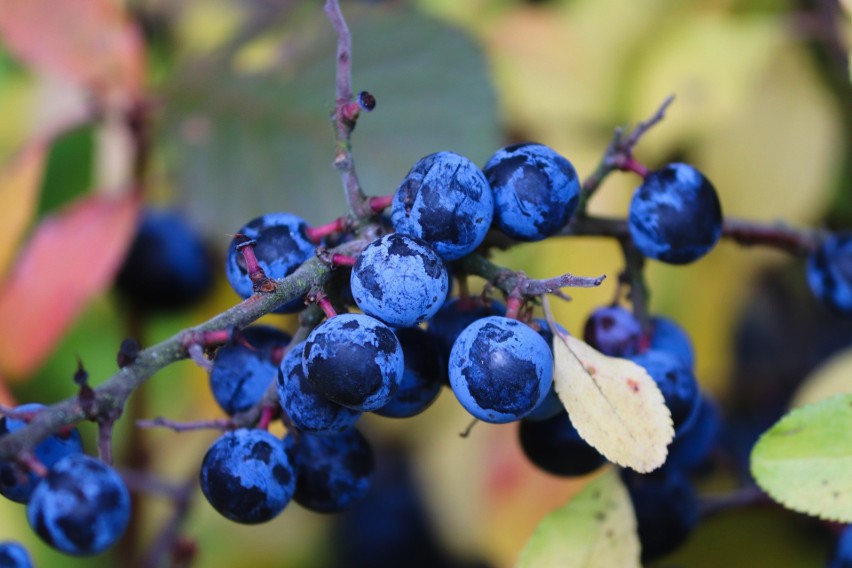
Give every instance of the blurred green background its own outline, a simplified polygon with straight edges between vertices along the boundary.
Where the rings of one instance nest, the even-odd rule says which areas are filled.
[[[505,143],[529,139],[548,144],[571,160],[583,178],[594,169],[617,125],[633,125],[651,115],[666,95],[677,95],[665,121],[643,139],[636,154],[651,169],[673,160],[692,162],[716,184],[726,216],[803,226],[852,227],[852,100],[848,66],[849,18],[835,2],[746,0],[551,0],[342,1],[353,35],[353,83],[377,96],[377,110],[361,118],[353,138],[354,155],[365,190],[373,196],[392,193],[416,159],[439,150],[454,150],[480,164]],[[339,179],[331,164],[335,144],[327,116],[334,104],[334,37],[318,1],[220,0],[135,0],[126,6],[144,31],[149,91],[155,104],[155,136],[146,200],[180,209],[201,229],[221,259],[232,233],[250,218],[276,209],[296,212],[315,225],[345,213]],[[765,396],[782,402],[821,356],[813,353],[821,329],[845,328],[807,301],[800,261],[774,251],[747,249],[725,242],[691,267],[648,265],[652,312],[674,316],[694,337],[700,383],[732,412]],[[426,414],[402,422],[367,416],[362,424],[370,440],[409,448],[429,510],[447,546],[460,556],[480,558],[497,568],[510,567],[539,519],[577,490],[578,483],[546,476],[524,463],[513,426],[478,425],[468,439],[459,438],[469,419],[447,392]],[[72,375],[80,356],[96,384],[115,372],[115,353],[123,336],[142,333],[146,346],[228,308],[238,300],[221,276],[214,293],[197,309],[174,315],[146,314],[131,319],[113,292],[94,299],[35,373],[6,379],[16,400],[52,402],[73,394]],[[822,566],[830,547],[829,533],[811,520],[770,507],[722,513],[703,525],[683,550],[660,566]],[[216,434],[146,431],[132,438],[129,417],[167,416],[181,421],[220,417],[203,372],[185,361],[160,372],[140,390],[117,435],[118,464],[142,464],[176,484],[195,477],[202,455]],[[198,542],[197,567],[326,567],[330,519],[292,506],[270,524],[242,527],[217,515],[197,493],[183,533]],[[562,273],[610,276],[600,289],[574,291],[572,303],[557,303],[557,319],[577,335],[592,308],[611,301],[622,262],[616,242],[586,238],[524,244],[497,256],[497,261],[540,278]],[[85,103],[85,95],[58,80],[36,75],[0,45],[0,156],[4,161],[49,117]],[[92,189],[109,176],[112,139],[104,126],[84,126],[67,133],[53,144],[42,184],[38,214],[48,213]],[[169,502],[153,496],[142,503],[136,537],[97,559],[72,559],[53,552],[33,537],[20,505],[0,500],[0,537],[25,541],[39,566],[127,566],[172,514]],[[761,348],[761,361],[788,362],[790,352],[808,352],[776,383],[772,366],[744,368],[743,321],[752,322],[757,333],[781,334]],[[637,177],[623,173],[608,180],[592,202],[591,213],[624,216]],[[733,481],[724,475],[706,479],[706,491],[730,489]],[[293,317],[269,316],[269,323],[293,329]],[[84,424],[84,436],[92,449],[94,429]]]

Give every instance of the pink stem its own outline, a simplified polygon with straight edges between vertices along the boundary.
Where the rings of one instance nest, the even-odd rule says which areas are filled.
[[[306,232],[309,239],[315,243],[319,243],[324,237],[337,232],[343,232],[345,229],[345,218],[341,217],[327,224],[315,227],[309,227]]]

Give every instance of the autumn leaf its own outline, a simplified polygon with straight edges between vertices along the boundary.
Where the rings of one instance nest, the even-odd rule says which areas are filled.
[[[47,147],[43,140],[36,140],[24,147],[0,172],[0,224],[4,229],[4,238],[0,239],[0,282],[14,256],[18,243],[29,225],[36,209],[41,181],[45,165]]]
[[[135,230],[139,204],[135,197],[128,195],[117,197],[93,193],[81,199],[55,214],[44,218],[19,256],[8,277],[0,286],[0,365],[0,372],[10,378],[19,378],[32,372],[43,360],[90,299],[108,288],[125,254]]]
[[[629,360],[606,356],[576,338],[557,334],[554,338],[554,384],[560,399],[566,407],[572,423],[582,437],[610,461],[642,473],[654,470],[665,462],[668,445],[673,441],[674,431],[670,412],[657,385],[644,368]]]
[[[43,73],[59,75],[83,87],[92,89],[105,96],[114,94],[126,99],[136,99],[142,90],[145,66],[142,39],[139,31],[124,11],[122,3],[111,0],[4,0],[0,14],[0,38],[9,49],[26,64]]]

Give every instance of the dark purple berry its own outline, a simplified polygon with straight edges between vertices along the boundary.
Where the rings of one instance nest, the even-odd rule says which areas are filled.
[[[130,496],[124,482],[116,471],[101,461],[83,454],[71,454],[52,465],[46,476],[36,487],[27,506],[27,517],[30,525],[43,541],[59,551],[72,555],[95,555],[112,546],[123,534],[130,520]]]
[[[498,151],[487,161],[483,171],[492,188],[495,205],[494,223],[502,231],[513,238],[525,241],[538,241],[556,233],[567,224],[577,207],[579,201],[580,185],[576,171],[570,162],[550,148],[541,144],[525,143],[508,146]]]
[[[458,335],[467,327],[475,321],[484,317],[495,315],[503,317],[506,313],[506,306],[497,300],[483,300],[479,298],[462,298],[456,297],[448,300],[444,304],[428,322],[427,331],[437,339],[446,360],[448,360],[451,349]]]
[[[398,339],[390,328],[374,318],[361,314],[341,314],[325,321],[312,331],[306,341],[303,359],[303,368],[307,378],[319,393],[332,401],[355,410],[366,411],[376,410],[390,402],[398,387],[404,371],[404,358]]]
[[[539,468],[555,475],[566,476],[575,476],[584,475],[597,469],[606,463],[606,459],[596,450],[580,437],[563,408],[561,412],[546,420],[534,421],[526,419],[519,421],[519,436],[521,448],[528,459]]]
[[[552,383],[553,362],[551,349],[537,332],[519,321],[500,316],[490,316],[474,322],[459,335],[451,352],[449,363],[449,376],[451,386],[460,403],[475,417],[486,422],[497,423],[510,422],[528,416],[544,399],[550,390]]]
[[[257,429],[241,429],[225,433],[208,449],[201,466],[200,481],[202,492],[210,503],[220,514],[233,521],[245,524],[255,524],[269,521],[280,513],[290,501],[294,493],[296,479],[293,466],[282,441],[266,431]]]
[[[630,311],[619,305],[596,308],[587,319],[584,329],[584,341],[605,355],[616,357],[627,357],[637,354],[639,350],[642,331],[640,323]]]
[[[447,269],[443,260],[433,249],[422,240],[393,232],[370,243],[360,254],[351,272],[351,293],[358,307],[365,313],[390,325],[402,327],[413,326],[433,316],[446,300],[450,285]]]
[[[315,254],[315,245],[309,238],[307,233],[308,225],[301,218],[289,213],[270,213],[254,219],[238,230],[228,249],[226,263],[226,275],[235,292],[243,298],[249,298],[254,292],[252,282],[242,254],[236,250],[236,245],[246,239],[254,240],[253,251],[259,265],[263,270],[267,278],[274,279],[285,278]],[[278,313],[298,311],[304,307],[304,301],[299,297],[278,308]]]
[[[187,308],[203,299],[212,288],[213,282],[212,256],[200,233],[190,225],[185,218],[175,211],[147,209],[143,213],[137,233],[123,264],[117,274],[115,283],[118,291],[129,303],[139,309],[152,310],[171,310]]]
[[[22,466],[15,462],[0,462],[0,494],[13,501],[20,503],[27,503],[34,489],[42,479],[34,473],[24,470]],[[48,469],[64,457],[74,454],[82,454],[83,450],[81,438],[76,427],[66,433],[50,435],[37,445],[34,451],[36,459]],[[18,418],[4,417],[0,421],[0,437],[8,433],[14,432],[26,426],[27,422]],[[37,412],[44,408],[43,404],[32,403],[19,406],[14,411],[23,413]]]
[[[273,327],[261,325],[254,325],[241,330],[237,341],[219,348],[213,360],[210,376],[210,387],[216,401],[227,414],[232,415],[248,409],[259,401],[268,387],[276,377],[281,354],[291,339],[289,335]]]
[[[0,568],[32,568],[33,566],[29,553],[24,546],[19,543],[10,541],[0,542]]]
[[[662,392],[666,404],[670,410],[676,434],[679,428],[683,425],[700,402],[700,393],[698,384],[692,370],[684,365],[682,361],[675,356],[667,352],[652,349],[640,354],[630,357],[632,361],[645,368]]]
[[[394,330],[403,350],[405,368],[398,390],[389,403],[375,411],[378,415],[395,418],[407,418],[423,412],[437,399],[446,377],[446,363],[435,338],[420,328],[413,327]]]
[[[303,432],[325,434],[345,431],[355,424],[361,415],[360,411],[348,408],[331,401],[318,392],[315,385],[305,377],[303,366],[304,341],[291,349],[281,363],[278,375],[277,390],[282,409],[294,427]]]
[[[417,162],[408,173],[394,195],[392,207],[392,223],[397,232],[422,239],[435,249],[438,254],[447,261],[458,259],[472,252],[483,241],[492,222],[494,205],[492,191],[484,175],[475,164],[468,159],[452,152],[445,151],[428,155]]]
[[[365,497],[370,487],[374,466],[374,458],[372,449],[368,442],[357,429],[353,428],[345,432],[322,436],[304,433],[296,438],[289,434],[284,442],[290,446],[289,451],[296,461],[297,479],[294,500],[302,506],[315,512],[326,513],[338,512],[353,505]]]
[[[825,305],[834,311],[842,315],[848,316],[852,315],[852,233],[829,234],[820,244],[817,249],[808,256],[806,270],[808,284],[814,296]]]
[[[699,505],[696,493],[690,481],[682,471],[676,468],[664,467],[649,474],[640,474],[627,470],[622,470],[622,477],[628,490],[636,516],[638,532],[642,550],[642,561],[651,561],[666,555],[680,547],[688,538],[698,521]]]
[[[633,196],[630,206],[628,225],[633,242],[644,256],[673,264],[684,264],[692,262],[708,253],[720,238],[722,230],[722,211],[715,188],[697,169],[685,163],[672,163],[659,170],[649,173]]]

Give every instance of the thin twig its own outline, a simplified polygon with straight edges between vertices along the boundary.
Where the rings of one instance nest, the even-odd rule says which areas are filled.
[[[166,428],[178,432],[195,431],[209,429],[226,431],[233,428],[234,424],[232,419],[214,419],[197,421],[185,422],[174,421],[163,417],[157,417],[153,419],[141,420],[136,420],[136,426],[143,429],[162,428]]]
[[[351,134],[355,126],[358,113],[353,111],[354,105],[351,81],[351,34],[341,11],[337,0],[327,0],[325,6],[327,16],[338,37],[336,65],[336,101],[334,115],[334,127],[336,139],[336,152],[333,164],[339,171],[347,203],[351,212],[360,219],[370,218],[374,213],[363,191],[355,170],[355,166],[351,151]]]
[[[639,123],[625,139],[625,129],[621,127],[615,129],[614,134],[601,160],[595,170],[582,184],[577,211],[577,217],[585,217],[588,203],[608,175],[616,170],[634,171],[644,176],[648,171],[634,159],[633,152],[634,148],[649,129],[663,120],[667,108],[674,101],[674,96],[670,95],[661,104],[651,117]]]
[[[187,351],[182,342],[185,333],[202,333],[206,331],[244,327],[286,302],[305,295],[313,286],[324,283],[331,273],[331,269],[318,259],[312,257],[288,277],[276,281],[276,289],[273,293],[255,295],[228,310],[193,328],[178,333],[158,344],[141,351],[133,363],[124,367],[95,389],[91,413],[99,417],[107,416],[114,411],[121,410],[129,397],[149,378],[161,369],[172,363],[187,358]],[[0,437],[0,461],[11,459],[25,450],[30,449],[49,435],[92,416],[86,413],[76,395],[49,406],[37,413],[28,425],[16,431]],[[336,251],[342,254],[356,255],[368,244],[364,240],[358,239],[341,245]]]

